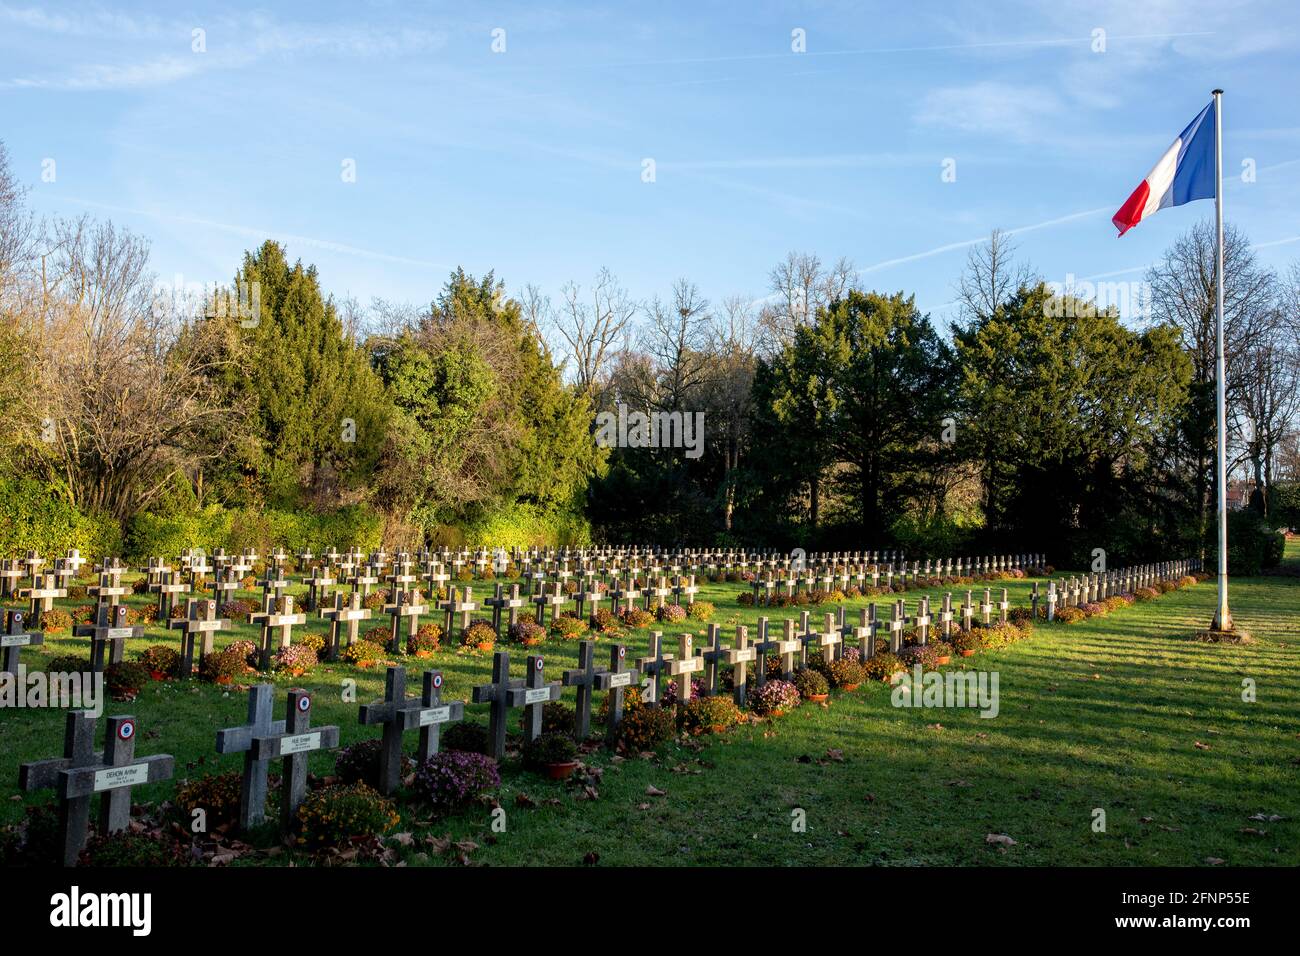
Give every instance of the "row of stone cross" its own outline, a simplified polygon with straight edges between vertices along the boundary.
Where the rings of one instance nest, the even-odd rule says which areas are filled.
[[[766,684],[769,658],[779,659],[782,678],[789,679],[817,652],[828,664],[843,656],[845,646],[856,642],[862,660],[876,655],[878,636],[885,635],[891,653],[901,651],[904,631],[913,628],[918,644],[927,644],[932,632],[946,638],[956,626],[969,631],[977,613],[984,625],[1008,620],[1009,606],[1005,587],[996,602],[988,587],[977,605],[970,590],[956,613],[949,592],[933,613],[928,595],[919,599],[911,615],[902,599],[889,603],[889,618],[878,617],[875,601],[861,611],[858,626],[848,628],[845,607],[826,614],[817,630],[809,612],[781,621],[779,635],[767,617],[759,617],[756,641],[750,643],[748,626],[737,625],[731,644],[723,644],[721,626],[710,623],[705,645],[697,649],[693,634],[678,635],[676,652],[666,652],[661,631],[651,633],[648,654],[631,663],[625,643],[609,646],[609,667],[596,665],[596,642],[588,639],[579,643],[577,668],[563,670],[560,680],[547,680],[543,655],[527,655],[524,678],[511,678],[509,651],[494,652],[491,682],[472,688],[471,702],[489,705],[488,754],[499,760],[504,756],[510,711],[522,709],[524,740],[533,740],[542,733],[544,705],[560,699],[564,686],[575,687],[574,736],[581,741],[589,735],[594,693],[607,693],[607,739],[616,739],[628,688],[639,686],[644,705],[660,706],[665,679],[674,681],[678,704],[692,700],[694,675],[700,675],[705,697],[724,693],[726,670],[731,670],[731,694],[739,707],[747,702],[749,665],[753,664],[755,687]],[[72,866],[86,843],[92,798],[100,797],[99,830],[111,834],[129,823],[131,787],[169,779],[175,770],[172,755],[134,756],[137,720],[129,715],[108,718],[103,752],[95,752],[96,718],[89,712],[72,712],[66,720],[64,756],[21,765],[18,786],[25,792],[52,788],[59,802],[63,863]],[[304,689],[288,690],[284,720],[273,719],[273,685],[260,683],[249,690],[247,723],[216,732],[216,752],[244,754],[239,823],[246,830],[264,822],[270,761],[282,759],[281,826],[287,831],[306,792],[307,756],[339,745],[339,726],[311,726],[312,694]],[[424,760],[438,752],[441,725],[464,718],[466,701],[442,701],[443,676],[439,670],[425,670],[420,696],[407,695],[405,667],[388,667],[384,700],[359,707],[358,722],[383,727],[377,788],[388,795],[399,787],[404,733],[418,731],[417,758]],[[1176,561],[1087,576],[1064,593],[1097,599],[1199,570],[1196,561]],[[22,630],[22,612],[10,612],[7,631]],[[1056,582],[1052,582],[1046,598],[1049,617],[1055,608]],[[1039,597],[1036,586],[1031,601],[1036,615]]]
[[[472,688],[471,702],[489,705],[488,754],[499,760],[505,755],[507,724],[511,711],[523,710],[523,739],[531,741],[542,733],[544,705],[560,699],[564,686],[575,687],[574,736],[581,741],[589,736],[594,693],[606,692],[608,740],[615,740],[623,715],[625,691],[637,685],[647,706],[661,705],[664,680],[675,680],[678,703],[692,700],[694,674],[702,676],[704,696],[723,693],[725,669],[732,670],[732,693],[738,706],[745,704],[751,662],[757,688],[766,683],[768,656],[781,659],[780,673],[787,679],[807,664],[810,651],[820,653],[827,662],[840,658],[845,641],[857,640],[863,657],[874,656],[878,629],[888,633],[891,650],[900,650],[904,626],[916,626],[920,643],[926,643],[932,623],[928,598],[921,598],[912,617],[901,600],[892,604],[888,621],[877,620],[875,603],[862,611],[861,624],[848,633],[844,608],[824,616],[823,626],[816,630],[806,610],[799,621],[784,620],[778,635],[766,617],[759,618],[756,641],[751,645],[747,626],[736,626],[732,643],[723,645],[721,627],[711,623],[704,648],[696,648],[693,634],[679,635],[675,652],[665,652],[662,632],[652,632],[648,654],[631,663],[625,643],[609,646],[609,667],[596,665],[596,641],[579,642],[577,667],[563,671],[559,680],[547,680],[543,655],[527,655],[524,678],[511,678],[509,651],[494,652],[491,682]],[[25,763],[20,767],[19,786],[23,792],[52,789],[59,801],[62,863],[74,866],[87,838],[92,799],[100,797],[99,829],[103,834],[123,830],[129,822],[131,787],[171,778],[175,759],[166,753],[137,758],[134,749],[138,721],[130,715],[108,718],[104,750],[95,751],[96,717],[85,711],[68,713],[63,757]],[[216,732],[216,752],[244,754],[239,821],[245,831],[264,822],[270,761],[282,760],[281,827],[288,831],[306,791],[307,755],[339,746],[339,726],[311,726],[312,694],[304,689],[288,690],[284,719],[273,718],[273,684],[259,684],[249,690],[247,723]],[[426,759],[438,751],[441,726],[464,718],[466,701],[442,701],[443,674],[438,670],[426,670],[419,696],[407,696],[405,667],[388,667],[384,700],[359,707],[359,724],[383,726],[377,789],[389,795],[399,787],[404,734],[418,730],[417,759]],[[933,624],[947,634],[953,623],[950,594]],[[987,622],[994,606],[986,593],[980,610]],[[962,615],[968,627],[974,609],[968,599]],[[1005,620],[1006,593],[996,606]]]
[[[1042,601],[1047,620],[1054,620],[1058,607],[1078,607],[1087,603],[1103,601],[1112,596],[1134,592],[1140,588],[1153,587],[1162,581],[1175,580],[1202,570],[1202,562],[1198,559],[1179,559],[1108,571],[1094,572],[1078,576],[1054,579],[1048,582],[1046,593],[1041,595],[1038,582],[1034,582],[1031,597],[1031,606],[1036,618]]]

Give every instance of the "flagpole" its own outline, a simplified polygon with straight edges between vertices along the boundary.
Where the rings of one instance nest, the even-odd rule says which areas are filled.
[[[1228,575],[1226,438],[1224,319],[1224,235],[1223,212],[1222,125],[1222,89],[1214,89],[1212,93],[1215,106],[1215,189],[1216,243],[1216,364],[1217,450],[1216,461],[1218,500],[1218,605],[1212,626],[1214,630],[1231,631],[1233,626],[1228,599]]]

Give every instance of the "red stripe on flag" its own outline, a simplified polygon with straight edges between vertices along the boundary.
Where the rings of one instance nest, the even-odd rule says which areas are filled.
[[[1148,199],[1150,189],[1148,181],[1143,180],[1112,218],[1112,222],[1119,230],[1120,236],[1139,222]]]

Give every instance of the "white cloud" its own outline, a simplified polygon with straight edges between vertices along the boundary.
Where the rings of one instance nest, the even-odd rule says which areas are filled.
[[[1046,132],[1058,129],[1065,107],[1057,95],[1043,88],[1009,84],[995,81],[983,81],[971,85],[943,87],[926,93],[916,114],[917,124],[965,133],[1000,138],[1009,137],[1024,143],[1039,138]]]

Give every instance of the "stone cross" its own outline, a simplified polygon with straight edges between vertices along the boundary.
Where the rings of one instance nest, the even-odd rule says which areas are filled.
[[[107,560],[102,564],[98,579],[98,583],[87,588],[88,595],[95,597],[98,603],[116,606],[128,592],[128,588],[121,584],[120,578],[124,569],[117,562],[115,557],[111,563]]]
[[[563,593],[561,582],[557,580],[552,583],[551,591],[547,591],[544,585],[540,588],[540,592],[532,597],[532,602],[537,605],[536,620],[538,624],[546,624],[546,610],[550,607],[552,623],[558,614],[560,608],[569,602],[569,597]]]
[[[360,620],[370,619],[372,613],[370,609],[361,606],[361,592],[353,590],[350,595],[347,606],[343,605],[343,595],[341,591],[334,592],[334,605],[332,609],[323,609],[319,611],[319,617],[330,621],[329,641],[326,650],[326,659],[332,662],[338,660],[342,647],[349,646],[357,640]],[[346,640],[341,640],[344,626],[346,626]]]
[[[373,567],[363,564],[357,564],[355,573],[347,580],[354,592],[359,592],[363,597],[369,595],[371,586],[379,582],[377,571]]]
[[[611,592],[613,613],[617,615],[620,609],[620,604],[625,602],[627,607],[633,607],[642,594],[636,586],[635,578],[628,577],[621,586],[615,581],[615,587]]]
[[[694,655],[693,636],[689,634],[679,635],[677,656],[669,663],[668,674],[676,679],[677,689],[677,703],[679,707],[689,703],[692,698],[691,687],[691,674],[703,670],[703,659]]]
[[[312,695],[304,689],[295,688],[288,691],[288,700],[284,732],[253,736],[251,754],[254,759],[264,761],[282,758],[281,828],[287,834],[294,824],[296,812],[306,793],[308,754],[316,750],[337,748],[339,741],[339,727],[332,725],[311,728]]]
[[[576,687],[575,716],[575,739],[580,742],[585,740],[590,732],[590,714],[593,689],[596,685],[596,676],[604,670],[594,665],[595,641],[588,639],[579,642],[578,669],[567,669],[562,674],[562,685]]]
[[[942,606],[939,615],[939,621],[942,631],[942,638],[946,641],[950,638],[954,616],[952,608],[952,597],[951,592],[946,592],[944,596]]]
[[[999,613],[999,619],[1001,624],[1005,624],[1008,622],[1009,610],[1008,592],[1006,588],[1001,588],[1000,593],[1001,595],[999,600],[995,605]]]
[[[373,782],[381,794],[390,795],[398,789],[401,779],[402,740],[404,731],[418,727],[417,715],[424,709],[422,699],[406,697],[406,670],[399,666],[389,666],[386,675],[384,701],[360,706],[359,721],[364,726],[383,724],[383,733],[380,754],[378,780]]]
[[[964,601],[961,607],[961,629],[965,632],[971,631],[973,626],[973,616],[974,610],[972,592],[968,590]]]
[[[803,653],[803,642],[795,635],[795,622],[791,619],[784,619],[783,624],[783,637],[777,643],[775,650],[782,658],[782,674],[784,679],[788,681],[792,678],[795,668],[795,655]]]
[[[539,655],[529,655],[526,660],[526,677],[523,687],[509,689],[508,694],[510,707],[524,707],[523,725],[525,740],[530,742],[540,736],[542,729],[543,708],[545,703],[559,700],[562,693],[562,685],[558,681],[547,683],[544,676],[544,658]]]
[[[991,589],[985,588],[983,594],[983,599],[979,607],[982,622],[985,626],[989,626],[991,622],[992,603],[991,598]]]
[[[586,616],[594,622],[600,602],[605,599],[606,595],[597,585],[596,580],[592,577],[585,577],[582,588],[574,595],[577,612],[581,619],[584,615],[586,605],[590,604],[590,614]]]
[[[503,591],[503,586],[500,581],[495,584],[494,596],[484,600],[484,605],[493,608],[493,626],[498,638],[502,637],[501,621],[503,610],[508,612],[507,629],[513,627],[518,621],[519,608],[525,606],[525,600],[520,593],[520,587],[518,583],[511,584],[508,592]]]
[[[44,635],[40,631],[28,631],[25,626],[25,616],[21,610],[9,610],[5,616],[5,630],[0,636],[0,646],[3,650],[2,672],[17,675],[19,670],[21,651],[23,647],[44,644]]]
[[[158,620],[168,620],[175,599],[174,595],[184,593],[186,589],[185,584],[178,580],[178,575],[174,570],[167,566],[161,564],[155,568],[156,580],[149,584],[149,591],[158,595],[157,616]]]
[[[854,629],[854,634],[858,641],[860,660],[865,661],[875,656],[876,633],[878,624],[876,616],[876,604],[872,601],[867,608],[860,610],[860,625]]]
[[[65,727],[64,757],[27,763],[20,767],[19,788],[25,792],[54,788],[60,804],[60,833],[63,866],[74,866],[86,842],[91,798],[100,794],[99,833],[110,834],[124,830],[130,821],[131,787],[170,779],[175,769],[172,755],[161,754],[135,759],[134,752],[137,723],[133,716],[108,717],[104,752],[100,754],[93,752],[96,718],[88,711],[68,712]]]
[[[470,626],[472,612],[478,609],[478,604],[473,600],[472,587],[467,585],[458,597],[457,588],[451,587],[448,600],[441,603],[440,607],[446,614],[445,633],[450,640],[455,633],[454,627],[458,614],[461,633]]]
[[[0,598],[7,599],[14,595],[19,582],[24,575],[20,563],[17,559],[0,559]]]
[[[395,602],[384,606],[384,611],[390,615],[390,652],[396,655],[404,654],[404,649],[401,634],[401,625],[404,618],[407,622],[407,638],[413,637],[418,630],[419,615],[428,612],[428,605],[420,603],[421,597],[418,591],[397,590]]]
[[[306,616],[301,613],[295,613],[293,604],[294,600],[292,595],[285,595],[277,601],[271,594],[264,595],[263,611],[250,615],[249,622],[261,625],[261,644],[259,652],[259,666],[263,669],[269,667],[274,650],[290,647],[292,626],[306,623]],[[275,633],[278,629],[280,635],[277,649],[273,647]],[[280,604],[280,611],[276,609],[276,603]]]
[[[40,585],[34,584],[30,587],[19,590],[19,597],[29,599],[28,619],[34,627],[40,628],[43,614],[52,609],[55,598],[63,598],[67,596],[67,590],[57,586],[57,578],[50,573],[42,576]]]
[[[765,685],[767,678],[767,659],[770,654],[776,654],[780,641],[769,636],[769,618],[760,616],[758,624],[758,639],[754,647],[757,655],[756,666],[756,687],[761,688]]]
[[[704,696],[714,696],[719,693],[721,677],[721,666],[725,663],[731,651],[730,647],[721,645],[721,630],[719,625],[712,623],[708,625],[707,638],[707,647],[701,656],[704,661]]]
[[[699,590],[693,573],[684,578],[680,576],[674,579],[673,593],[678,604],[682,604],[682,597],[686,598],[685,605],[688,606],[694,603],[695,597]]]
[[[842,628],[837,623],[836,616],[828,612],[825,616],[825,627],[818,637],[818,645],[821,651],[824,663],[828,665],[838,657],[839,648],[842,643]]]
[[[328,589],[338,583],[332,575],[328,565],[314,567],[310,577],[303,578],[308,587],[308,598],[304,609],[309,612],[319,610],[322,604],[329,596]]]
[[[1048,581],[1048,591],[1046,597],[1046,617],[1049,622],[1054,621],[1056,606],[1058,602],[1058,596],[1055,581]]]
[[[458,721],[464,719],[464,702],[457,700],[444,704],[441,700],[441,691],[444,679],[441,670],[426,670],[423,675],[423,684],[421,700],[422,708],[416,712],[415,719],[420,729],[417,757],[421,763],[438,752],[441,724],[453,721]]]
[[[214,600],[221,601],[224,595],[231,595],[240,588],[239,572],[229,563],[223,562],[214,566],[212,579],[207,586],[212,593]]]
[[[144,629],[141,625],[130,626],[127,622],[128,608],[124,605],[97,604],[94,623],[75,626],[74,635],[89,637],[91,641],[91,656],[92,672],[101,672],[107,664],[118,663],[123,660],[125,639],[143,637]]]
[[[609,693],[608,701],[607,740],[612,747],[617,738],[617,729],[622,719],[625,688],[631,687],[634,671],[626,669],[627,646],[621,644],[611,645],[610,665],[608,670],[597,670],[594,675],[594,688]]]
[[[650,637],[649,655],[637,661],[640,672],[648,677],[648,683],[645,685],[642,698],[644,703],[653,703],[657,705],[662,701],[662,681],[673,658],[672,654],[664,655],[662,644],[662,632],[654,631]]]
[[[929,639],[929,631],[931,620],[928,596],[921,598],[918,602],[917,613],[914,621],[917,631],[918,643],[923,646],[927,644]]]
[[[217,618],[217,603],[215,599],[198,600],[191,598],[186,601],[186,618],[178,620],[168,620],[167,628],[181,630],[181,661],[179,675],[183,679],[191,676],[196,663],[201,667],[204,659],[214,652],[214,635],[217,630],[225,630],[231,628],[231,620]],[[196,660],[196,644],[198,652]]]
[[[900,603],[892,604],[891,618],[886,624],[888,635],[890,653],[897,654],[901,651],[903,630],[905,626],[903,610]]]
[[[747,686],[747,671],[748,663],[756,660],[756,649],[748,645],[747,626],[737,625],[736,630],[735,645],[727,649],[722,661],[733,668],[733,698],[738,707],[744,707],[746,700]]]
[[[493,657],[492,683],[472,688],[472,703],[490,703],[489,738],[489,755],[498,761],[504,758],[507,722],[510,705],[510,691],[523,685],[523,680],[509,678],[509,653],[503,650],[495,650]]]
[[[274,685],[266,683],[253,686],[249,690],[247,723],[241,726],[217,730],[216,751],[221,754],[244,753],[240,800],[239,825],[241,830],[248,831],[265,822],[265,807],[267,795],[269,760],[256,760],[252,753],[253,738],[279,735],[285,732],[285,720],[273,721]]]

